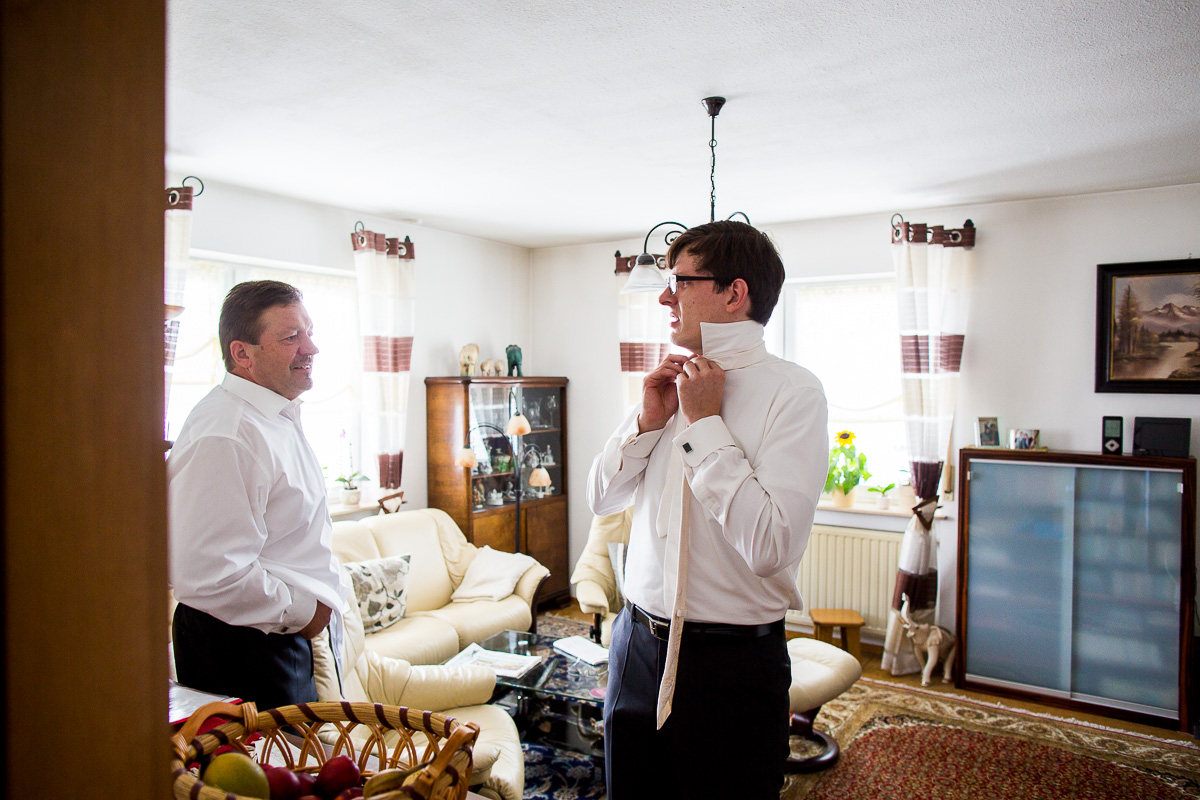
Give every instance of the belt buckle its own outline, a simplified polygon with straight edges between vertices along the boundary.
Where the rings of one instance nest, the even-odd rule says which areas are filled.
[[[647,621],[652,634],[655,638],[662,639],[665,637],[660,634],[660,628],[666,627],[669,632],[669,626],[664,626],[655,619],[647,615]]]

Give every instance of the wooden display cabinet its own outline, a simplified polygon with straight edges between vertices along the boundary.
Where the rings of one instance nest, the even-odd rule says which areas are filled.
[[[960,453],[956,687],[981,689],[1119,718],[1189,731],[1192,723],[1193,618],[1195,605],[1196,459],[1057,452],[964,448]]]
[[[427,398],[427,472],[429,505],[448,512],[472,544],[509,552],[526,552],[548,568],[551,574],[541,586],[540,601],[559,601],[569,596],[568,534],[566,451],[567,436],[566,377],[435,377],[425,379]],[[520,436],[503,436],[509,417],[519,408],[530,421],[531,433]],[[480,465],[473,470],[454,465],[455,455],[468,441]],[[546,489],[530,486],[529,479],[535,466],[545,467],[552,484]],[[517,525],[516,476],[521,482],[520,519]],[[510,447],[518,456],[518,465],[511,464]]]

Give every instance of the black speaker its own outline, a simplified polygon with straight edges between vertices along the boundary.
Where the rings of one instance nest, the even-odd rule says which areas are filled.
[[[1191,418],[1180,418],[1135,417],[1133,445],[1133,454],[1138,455],[1146,455],[1184,458],[1189,456]]]

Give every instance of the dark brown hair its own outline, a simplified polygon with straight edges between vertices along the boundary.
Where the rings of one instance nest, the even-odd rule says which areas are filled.
[[[234,286],[225,297],[219,320],[219,338],[226,370],[231,373],[235,367],[230,348],[233,341],[242,341],[257,345],[262,334],[264,326],[262,315],[268,308],[291,305],[302,301],[302,292],[291,285],[275,280],[261,280],[240,283]]]
[[[728,220],[721,220],[690,228],[674,239],[667,253],[667,265],[673,269],[677,260],[685,252],[696,257],[698,270],[714,277],[714,291],[725,290],[739,277],[745,281],[749,290],[751,319],[765,325],[769,319],[778,300],[785,277],[783,265],[777,250],[766,234],[743,222]]]

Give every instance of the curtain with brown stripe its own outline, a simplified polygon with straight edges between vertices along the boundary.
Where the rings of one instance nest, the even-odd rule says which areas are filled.
[[[165,358],[164,411],[164,434],[179,333],[180,317],[183,311],[184,292],[188,269],[192,222],[193,187],[185,186],[167,188],[165,192],[164,247],[164,354]]]
[[[908,642],[899,612],[906,597],[910,619],[916,624],[935,622],[938,591],[937,546],[942,521],[934,520],[943,465],[949,450],[966,325],[975,230],[970,220],[959,230],[899,220],[892,225],[893,260],[896,274],[902,366],[902,396],[913,485],[918,504],[903,536],[881,666],[895,676],[920,672],[922,667]]]
[[[635,257],[619,259],[615,273],[618,309],[618,335],[622,384],[622,415],[641,399],[641,383],[646,373],[653,370],[666,356],[670,349],[669,311],[658,302],[659,293],[652,292],[621,293]]]
[[[664,359],[671,348],[668,310],[658,302],[659,292],[649,291],[623,292],[637,257],[622,257],[619,250],[616,254],[615,285],[618,315],[618,338],[621,384],[621,400],[620,419],[641,401],[641,384],[646,374],[651,371]],[[615,520],[627,512],[621,511],[598,519]],[[657,256],[658,265],[665,265],[665,256]],[[667,270],[660,268],[665,285]]]
[[[365,230],[356,230],[352,235],[354,261],[358,286],[360,328],[363,358],[363,410],[362,419],[364,464],[351,466],[369,475],[381,489],[400,489],[408,406],[415,313],[414,246],[407,236],[403,240]]]

